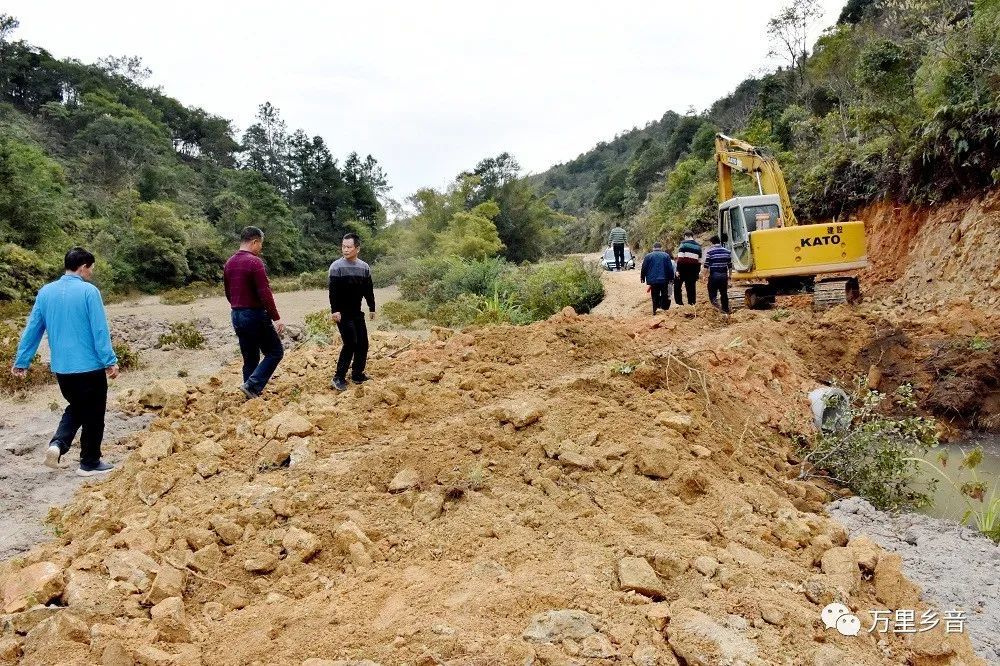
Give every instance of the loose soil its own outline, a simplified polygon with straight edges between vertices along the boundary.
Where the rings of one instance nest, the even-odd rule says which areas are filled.
[[[128,415],[116,403],[120,394],[141,389],[160,379],[182,375],[190,382],[198,382],[217,373],[227,385],[235,386],[239,379],[239,367],[232,362],[240,356],[231,326],[229,305],[223,297],[204,298],[188,305],[165,305],[152,295],[107,306],[113,336],[124,339],[142,354],[142,367],[122,374],[111,383],[105,447],[106,458],[117,464],[128,452],[117,444],[120,439],[146,427],[155,415]],[[71,473],[78,455],[76,447],[64,459],[67,469],[55,472],[39,464],[65,403],[54,382],[49,385],[34,388],[29,395],[0,396],[0,511],[0,558],[8,558],[28,549],[52,531],[41,523],[50,506],[65,503],[83,480]],[[328,308],[327,293],[321,289],[277,294],[276,300],[286,324],[302,329],[306,314]],[[160,334],[168,331],[170,323],[194,321],[206,340],[201,349],[156,349]],[[398,298],[398,290],[391,288],[376,291],[377,304]],[[47,346],[44,341],[40,350],[42,363],[48,362]],[[279,365],[278,376],[284,371]]]

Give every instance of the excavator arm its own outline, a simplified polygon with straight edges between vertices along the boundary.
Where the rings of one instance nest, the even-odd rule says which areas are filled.
[[[736,170],[749,175],[755,179],[760,194],[778,194],[781,203],[783,226],[795,226],[797,222],[791,204],[783,174],[776,160],[751,144],[718,133],[715,140],[720,204],[733,198],[732,171]]]

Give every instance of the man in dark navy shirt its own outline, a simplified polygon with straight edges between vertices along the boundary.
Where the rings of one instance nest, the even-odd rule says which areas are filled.
[[[644,257],[640,273],[640,281],[649,285],[651,294],[653,312],[654,316],[658,309],[670,309],[670,283],[675,277],[675,273],[672,259],[668,252],[663,251],[661,243],[657,242],[653,246],[653,250]]]
[[[224,287],[226,296],[232,308],[232,323],[238,338],[243,361],[243,383],[240,388],[248,399],[259,397],[284,355],[280,337],[284,330],[270,287],[264,262],[259,258],[263,245],[263,232],[257,227],[247,227],[241,232],[241,248],[226,263],[224,269]]]

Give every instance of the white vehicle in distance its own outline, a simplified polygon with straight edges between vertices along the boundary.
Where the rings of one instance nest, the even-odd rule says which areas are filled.
[[[616,265],[613,248],[609,247],[605,250],[601,263],[607,271],[612,271],[616,269]],[[623,269],[632,270],[636,267],[635,259],[627,245],[624,249],[624,262]]]

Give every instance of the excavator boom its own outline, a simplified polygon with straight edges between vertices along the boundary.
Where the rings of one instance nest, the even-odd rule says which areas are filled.
[[[778,194],[781,204],[782,226],[793,226],[797,224],[782,171],[774,158],[765,154],[758,148],[748,143],[732,138],[720,133],[716,135],[716,158],[718,171],[719,203],[733,199],[732,171],[736,170],[749,175],[755,179],[759,194]]]

